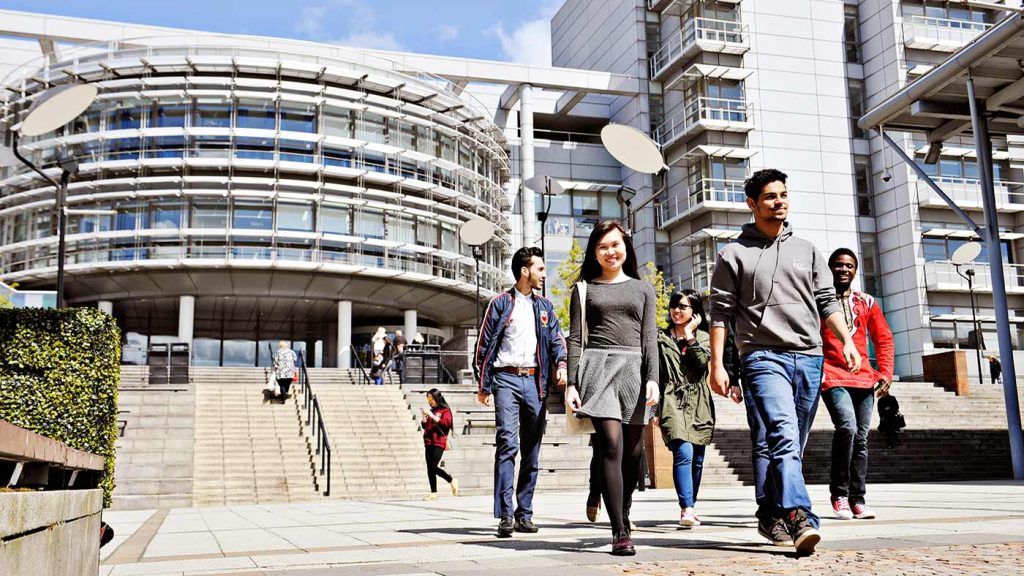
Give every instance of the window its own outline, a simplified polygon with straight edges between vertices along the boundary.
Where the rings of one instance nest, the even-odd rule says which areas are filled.
[[[377,210],[365,209],[358,212],[355,223],[355,235],[377,239],[384,239],[385,235],[384,218],[384,212]]]
[[[216,158],[230,158],[231,143],[229,137],[225,136],[192,136],[195,157]]]
[[[389,215],[387,229],[388,239],[397,242],[412,244],[416,243],[416,221],[414,218],[395,214]]]
[[[284,231],[313,231],[312,205],[308,204],[279,203],[277,207],[277,229]]]
[[[845,46],[846,62],[851,63],[861,63],[860,33],[859,29],[858,6],[848,4],[844,6],[844,42]]]
[[[291,140],[281,140],[279,145],[280,147],[280,161],[286,161],[312,163],[314,159],[313,153],[314,143],[310,142]]]
[[[157,127],[185,127],[187,118],[189,114],[189,102],[177,101],[161,101],[154,103],[152,109],[153,117],[150,125]]]
[[[201,228],[224,229],[227,227],[227,201],[224,199],[196,200],[192,206],[191,225],[194,228]]]
[[[180,201],[172,201],[168,202],[159,202],[154,205],[151,212],[150,223],[150,228],[159,229],[176,229],[180,227],[182,219],[182,205]]]
[[[243,138],[241,137],[236,139],[236,149],[235,156],[239,158],[249,159],[274,160],[274,142],[273,138]]]
[[[417,244],[434,248],[438,247],[438,242],[437,223],[423,219],[418,219],[417,223],[416,238]]]
[[[135,129],[142,127],[142,118],[144,114],[144,105],[142,101],[138,100],[125,100],[118,104],[112,109],[107,112],[106,125],[106,130]]]
[[[575,236],[580,237],[587,237],[599,221],[600,217],[599,198],[596,192],[573,191],[572,198],[573,212],[575,228]]]
[[[325,107],[322,114],[324,135],[348,138],[353,138],[353,112],[347,109],[331,107]]]
[[[280,130],[312,133],[316,132],[316,124],[315,109],[311,106],[298,106],[282,104],[280,112]]]
[[[864,101],[864,86],[862,80],[852,79],[848,79],[848,92],[850,111],[851,132],[853,137],[858,138],[865,138],[865,133],[857,124],[864,111],[865,102]]]
[[[321,232],[345,235],[349,235],[351,231],[350,227],[351,223],[350,209],[347,207],[327,206],[323,206],[320,211],[321,221]]]
[[[363,112],[357,127],[356,138],[375,143],[386,143],[386,118],[380,115],[369,112]]]
[[[231,119],[231,106],[230,102],[218,99],[197,99],[195,104],[194,111],[193,125],[197,127],[215,127],[226,128],[230,127]]]
[[[272,229],[272,221],[273,217],[270,205],[266,204],[243,202],[236,202],[233,212],[232,228],[255,230],[268,230]]]
[[[273,130],[276,128],[275,123],[275,104],[272,102],[249,100],[239,100],[238,104],[237,119],[237,128],[243,128],[264,129]]]
[[[332,166],[351,167],[352,161],[352,151],[349,149],[342,149],[324,148],[322,151],[322,161],[325,166]]]
[[[857,200],[857,212],[859,216],[873,216],[873,199],[871,183],[871,174],[870,157],[865,155],[854,155],[854,166],[855,188]]]

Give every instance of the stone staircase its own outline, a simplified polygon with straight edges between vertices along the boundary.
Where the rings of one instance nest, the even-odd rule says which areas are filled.
[[[421,497],[429,492],[421,433],[416,419],[400,388],[395,385],[374,386],[363,385],[357,369],[311,368],[308,372],[311,385],[320,402],[332,447],[331,482],[331,498],[371,500],[406,499]]]
[[[195,421],[193,503],[198,506],[306,501],[319,498],[317,479],[313,472],[311,447],[299,416],[300,406],[295,394],[283,404],[265,401],[262,392],[265,382],[263,368],[223,368],[193,368],[192,377],[195,390]]]

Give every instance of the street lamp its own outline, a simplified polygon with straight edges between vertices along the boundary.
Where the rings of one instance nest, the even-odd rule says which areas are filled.
[[[556,180],[546,175],[539,175],[522,182],[525,186],[535,191],[540,191],[542,195],[546,200],[543,211],[538,212],[537,216],[541,226],[541,251],[546,255],[545,239],[546,235],[546,222],[548,218],[550,210],[552,197],[560,195],[565,191],[564,187]],[[542,288],[542,294],[546,295],[546,284]]]
[[[476,218],[461,224],[459,233],[461,240],[472,247],[472,254],[474,258],[476,267],[475,279],[476,281],[476,326],[478,330],[480,326],[480,286],[479,269],[480,261],[483,256],[483,245],[489,241],[494,235],[494,225],[488,221],[480,218]]]
[[[601,131],[601,139],[604,146],[613,157],[622,164],[634,171],[653,175],[669,168],[664,161],[659,145],[643,132],[630,126],[619,124],[608,124]],[[627,206],[627,231],[632,234],[634,210],[631,205],[631,201],[637,192],[632,188],[623,186],[616,197]],[[657,193],[652,193],[651,197],[635,209],[641,209],[657,197]]]
[[[984,385],[984,379],[982,370],[981,349],[983,337],[978,324],[973,286],[973,279],[976,271],[972,268],[968,268],[961,274],[960,267],[973,262],[981,252],[981,244],[977,242],[968,242],[956,249],[950,259],[956,269],[958,275],[967,280],[969,290],[972,312],[972,327],[974,332],[977,364],[978,369],[979,383]]]
[[[64,263],[66,247],[65,243],[67,211],[65,205],[68,179],[79,170],[77,163],[73,158],[66,157],[57,161],[61,171],[60,183],[54,180],[20,153],[18,149],[19,136],[39,136],[53,131],[69,123],[85,111],[95,100],[98,90],[94,84],[68,84],[50,88],[37,96],[30,107],[24,120],[12,128],[13,141],[12,150],[15,157],[55,187],[55,205],[58,215],[58,239],[57,308],[64,307]]]

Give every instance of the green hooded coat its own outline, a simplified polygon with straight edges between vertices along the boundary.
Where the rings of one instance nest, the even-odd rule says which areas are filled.
[[[681,440],[700,445],[711,444],[715,421],[715,411],[710,389],[707,382],[708,364],[710,357],[709,335],[698,329],[694,335],[698,345],[686,347],[685,353],[681,353],[675,340],[670,334],[671,327],[659,333],[659,342],[661,401],[657,412],[665,444],[673,440]]]

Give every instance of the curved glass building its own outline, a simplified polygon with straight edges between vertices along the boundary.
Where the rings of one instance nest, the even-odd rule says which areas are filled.
[[[20,142],[19,150],[56,179],[60,176],[59,160],[74,157],[79,167],[68,188],[67,208],[94,213],[68,216],[65,296],[71,305],[97,304],[114,312],[124,332],[140,337],[192,340],[195,364],[249,364],[253,356],[267,354],[266,340],[322,341],[323,365],[346,362],[337,352],[351,344],[352,322],[430,327],[474,321],[478,276],[483,299],[508,286],[504,265],[510,254],[509,198],[503,188],[511,174],[508,144],[489,116],[445,79],[396,71],[386,60],[341,49],[304,52],[300,43],[227,47],[218,37],[189,36],[133,47],[130,41],[80,48],[14,71],[4,83],[9,88],[2,112],[5,131],[18,123],[35,97],[49,87],[71,82],[95,84],[100,93],[92,106],[66,129]],[[57,235],[54,187],[19,163],[0,168],[0,275],[23,288],[53,287],[56,276]],[[460,242],[459,225],[477,216],[495,223],[497,230],[477,268],[470,247]]]

